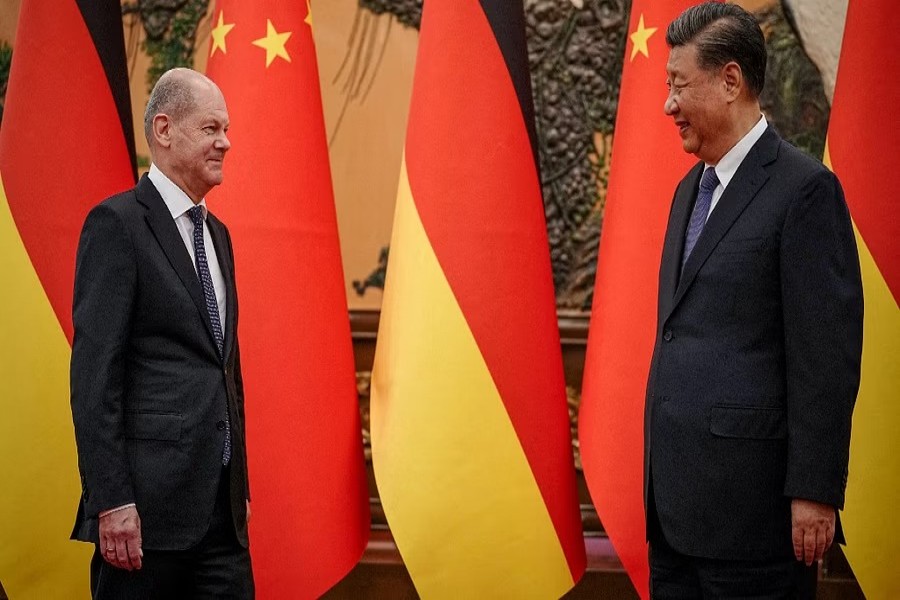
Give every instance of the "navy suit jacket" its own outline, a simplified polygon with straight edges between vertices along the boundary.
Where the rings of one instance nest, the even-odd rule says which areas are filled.
[[[826,168],[781,139],[770,127],[752,148],[721,197],[681,272],[684,238],[704,165],[699,164],[680,182],[673,199],[660,267],[658,324],[645,404],[645,497],[648,513],[648,534],[652,544],[655,525],[676,551],[699,557],[729,559],[765,559],[792,556],[790,499],[809,499],[842,508],[846,483],[852,411],[859,386],[863,305],[858,255],[849,214],[838,179]]]
[[[145,175],[134,189],[105,200],[89,213],[82,231],[77,254],[73,317],[75,330],[71,366],[71,400],[82,485],[82,494],[72,538],[98,542],[98,512],[134,502],[141,519],[143,548],[155,550],[179,550],[195,545],[207,531],[221,475],[226,409],[230,418],[233,446],[229,481],[235,529],[239,542],[247,544],[245,500],[249,498],[246,463],[243,390],[237,332],[238,311],[231,240],[226,227],[210,213],[206,221],[224,276],[228,304],[224,326],[224,359],[219,357],[200,281],[173,218],[152,182]]]

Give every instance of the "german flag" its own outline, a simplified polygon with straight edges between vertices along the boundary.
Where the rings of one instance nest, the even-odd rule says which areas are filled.
[[[896,558],[900,553],[900,518],[896,515],[900,496],[900,455],[897,443],[897,430],[900,425],[900,307],[900,220],[897,216],[895,191],[900,188],[900,172],[897,167],[896,139],[900,134],[894,114],[900,104],[900,65],[894,52],[900,20],[893,1],[882,0],[849,3],[829,130],[825,161],[840,178],[856,229],[864,292],[865,308],[861,384],[854,412],[848,483],[842,522],[848,543],[844,551],[865,595],[870,598],[900,598],[900,580],[897,576]]]
[[[215,8],[208,74],[222,89],[230,113],[232,149],[226,159],[224,184],[212,194],[212,209],[228,223],[234,242],[241,315],[240,334],[247,417],[248,463],[252,499],[251,548],[258,594],[262,598],[317,598],[335,584],[360,560],[370,531],[369,505],[351,338],[344,281],[309,2],[270,0],[220,0]]]
[[[585,477],[600,519],[641,598],[649,598],[649,572],[643,503],[643,417],[646,386],[655,333],[660,259],[672,194],[681,178],[697,161],[682,151],[676,130],[663,110],[667,92],[664,84],[668,54],[664,32],[669,23],[697,0],[633,0],[624,61],[608,191],[600,245],[579,418],[580,449]]]
[[[373,460],[380,495],[393,536],[420,596],[428,598],[557,598],[579,581],[586,564],[577,500],[549,252],[538,173],[532,102],[525,41],[523,7],[520,0],[427,0],[424,10],[375,361],[371,405]]]
[[[68,542],[80,491],[68,391],[68,370],[72,332],[71,312],[76,250],[80,229],[89,208],[110,195],[134,185],[133,134],[120,6],[118,0],[23,0],[21,7],[0,138],[0,335],[0,395],[3,416],[0,420],[0,479],[5,487],[0,499],[0,579],[11,598],[76,598],[89,596],[88,568],[92,547]]]

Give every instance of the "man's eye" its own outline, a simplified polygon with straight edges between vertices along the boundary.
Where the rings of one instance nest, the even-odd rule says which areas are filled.
[[[202,128],[202,131],[208,135],[211,135],[215,133],[215,128],[211,126],[206,126]]]

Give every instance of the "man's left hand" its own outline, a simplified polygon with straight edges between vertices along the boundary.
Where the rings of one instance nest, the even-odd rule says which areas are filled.
[[[250,501],[246,499],[246,522],[249,524],[251,516]]]
[[[815,561],[819,561],[832,544],[835,532],[835,525],[836,515],[834,506],[809,500],[794,498],[791,503],[792,525],[792,538],[795,557],[809,566]]]

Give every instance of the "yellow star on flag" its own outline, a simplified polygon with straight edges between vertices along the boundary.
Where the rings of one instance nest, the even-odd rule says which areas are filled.
[[[313,22],[311,10],[310,0],[307,0],[307,8],[308,12],[306,17],[304,20],[309,26],[311,29],[313,25]]]
[[[639,18],[639,23],[637,29],[629,36],[633,44],[630,58],[631,62],[639,52],[649,59],[648,46],[648,40],[657,30],[657,28],[645,28],[643,13]]]
[[[286,43],[292,34],[292,32],[287,32],[281,33],[277,32],[272,23],[271,20],[267,19],[267,32],[266,37],[255,40],[251,43],[266,50],[266,67],[269,67],[276,57],[280,57],[288,62],[292,61],[285,47]]]
[[[210,56],[214,54],[217,49],[221,49],[222,54],[227,54],[226,47],[226,36],[236,24],[226,24],[224,21],[224,15],[223,11],[220,11],[217,25],[211,30],[212,42],[212,46]]]

